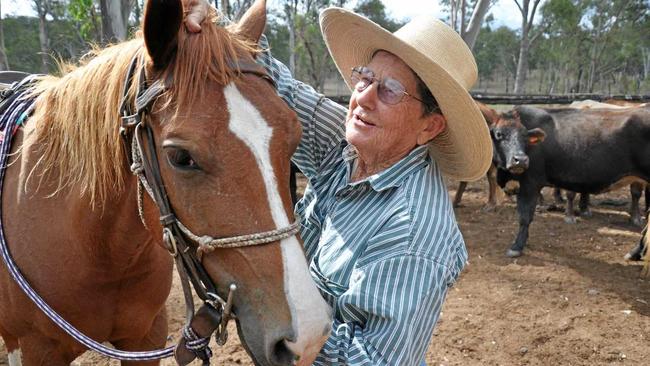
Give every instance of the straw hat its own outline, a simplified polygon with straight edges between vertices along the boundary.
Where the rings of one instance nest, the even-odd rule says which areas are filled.
[[[447,128],[430,143],[429,153],[447,176],[467,181],[479,179],[485,174],[491,163],[492,155],[492,144],[487,125],[480,111],[468,91],[477,79],[477,67],[472,53],[458,34],[445,24],[431,16],[421,16],[414,19],[393,34],[368,19],[341,8],[329,8],[321,12],[320,19],[321,30],[330,53],[339,71],[349,87],[353,87],[350,77],[352,67],[368,64],[376,51],[385,50],[399,57],[422,79],[438,102],[442,112],[447,121]]]

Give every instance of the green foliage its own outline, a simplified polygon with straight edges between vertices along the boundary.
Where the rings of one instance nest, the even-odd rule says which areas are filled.
[[[41,59],[38,54],[40,49],[38,27],[38,19],[34,17],[29,17],[22,16],[18,17],[8,17],[3,19],[3,25],[6,51],[9,64],[13,70],[34,73],[39,72]]]
[[[516,69],[516,58],[519,50],[517,34],[512,30],[503,26],[493,32],[489,26],[483,28],[478,37],[474,49],[474,53],[478,68],[479,74],[489,78],[495,73],[508,73],[514,77]]]
[[[288,40],[289,38],[289,31],[287,26],[282,21],[282,16],[283,15],[276,11],[274,12],[270,12],[267,23],[265,33],[267,37],[273,56],[288,66],[290,52]]]
[[[354,9],[354,11],[360,14],[364,15],[374,22],[386,29],[393,32],[400,28],[403,24],[392,19],[386,14],[386,10],[384,5],[381,0],[361,0]]]
[[[37,73],[41,71],[40,62],[39,23],[38,18],[21,16],[3,18],[3,23],[5,38],[5,45],[9,64],[13,70]],[[73,24],[70,21],[63,19],[49,21],[51,66],[59,60],[69,61],[78,59],[83,53],[87,52],[87,45],[79,39]]]
[[[529,61],[531,90],[560,93],[571,92],[650,93],[650,2],[646,0],[547,0],[539,10],[539,24],[535,25],[532,34],[541,34],[531,47]],[[266,33],[274,55],[288,65],[293,52],[296,61],[295,70],[296,77],[322,90],[326,80],[339,79],[338,74],[324,43],[318,23],[318,11],[330,5],[344,6],[348,0],[282,0],[279,9],[270,8]],[[46,0],[51,59],[76,60],[89,49],[88,43],[98,43],[101,39],[101,15],[97,0]],[[494,17],[489,14],[475,44],[474,52],[482,81],[494,92],[504,92],[506,80],[513,81],[519,50],[519,30],[491,27]],[[3,20],[7,58],[12,68],[29,72],[39,72],[41,61],[37,18],[23,17],[8,17]],[[401,25],[388,14],[382,0],[360,0],[354,3],[355,11],[364,15],[390,31],[398,29]],[[282,7],[297,5],[293,26],[295,30],[295,47],[289,48],[289,19]],[[129,26],[137,28],[143,0],[135,0]],[[246,0],[232,0],[232,12]],[[477,0],[466,0],[467,9],[472,9]]]
[[[101,21],[98,17],[99,10],[96,3],[92,0],[69,0],[67,10],[70,19],[76,26],[82,38],[87,42],[99,42],[100,33],[98,27]]]

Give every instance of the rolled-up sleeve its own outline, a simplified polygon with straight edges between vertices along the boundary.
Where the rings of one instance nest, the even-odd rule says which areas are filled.
[[[318,93],[311,87],[293,78],[288,68],[279,61],[273,58],[268,50],[266,41],[264,38],[259,45],[266,50],[257,55],[257,62],[263,65],[276,84],[278,94],[297,114],[303,130],[300,144],[291,159],[308,178],[315,176],[318,172],[324,156],[339,144],[344,138],[344,124],[348,109],[340,105]]]

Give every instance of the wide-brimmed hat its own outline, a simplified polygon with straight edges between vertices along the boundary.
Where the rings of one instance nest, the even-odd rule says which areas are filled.
[[[458,34],[442,22],[431,16],[418,16],[393,34],[366,18],[341,8],[329,8],[322,11],[320,15],[321,30],[330,53],[338,69],[348,86],[352,89],[351,69],[356,66],[368,64],[375,53],[380,50],[388,51],[401,59],[422,79],[438,102],[441,110],[447,121],[447,128],[430,143],[429,151],[445,175],[470,182],[484,176],[491,163],[492,155],[492,144],[487,125],[479,109],[468,92],[477,79],[477,67],[472,53]]]

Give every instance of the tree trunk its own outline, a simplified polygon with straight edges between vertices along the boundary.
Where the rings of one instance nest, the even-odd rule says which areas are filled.
[[[219,9],[222,15],[223,14],[225,16],[230,16],[230,4],[228,0],[221,0],[219,4]]]
[[[140,26],[141,21],[140,16],[141,18],[141,13],[140,2],[137,0],[135,0],[134,3],[134,14],[136,22],[135,24],[136,28]]]
[[[297,12],[298,0],[289,0],[284,9],[287,17],[287,21],[289,29],[289,68],[291,72],[295,77],[296,73],[296,23],[295,25]]]
[[[34,0],[36,7],[37,13],[39,20],[39,40],[41,52],[41,72],[45,74],[49,72],[48,62],[49,54],[49,36],[48,34],[46,16],[47,16],[46,1],[48,0]]]
[[[491,0],[478,0],[475,6],[468,26],[463,38],[467,45],[472,51],[474,46],[482,25],[484,19],[491,5]]]
[[[100,7],[102,15],[103,42],[108,43],[112,43],[122,41],[126,39],[127,31],[126,21],[123,17],[122,0],[100,0]]]
[[[9,65],[8,60],[6,55],[6,51],[4,39],[4,35],[3,28],[1,12],[1,0],[0,3],[0,71],[10,70],[9,69]]]
[[[647,47],[640,46],[641,48],[643,67],[643,79],[647,78],[650,74],[650,48],[645,48]]]
[[[458,30],[457,25],[457,10],[458,12],[457,5],[458,5],[456,0],[450,0],[451,9],[450,16],[450,24],[451,28],[457,31]]]
[[[461,0],[460,7],[460,15],[461,13],[460,25],[459,29],[460,29],[459,33],[461,36],[461,38],[464,38],[466,30],[465,24],[466,10],[466,2],[465,0]]]
[[[522,38],[520,48],[519,55],[516,72],[516,77],[514,89],[514,94],[521,94],[525,93],[526,80],[528,69],[529,39],[528,41],[527,31],[526,34],[522,34]]]
[[[526,81],[528,70],[528,59],[531,40],[530,35],[537,7],[539,4],[540,0],[534,0],[532,9],[530,9],[530,0],[521,0],[521,6],[519,0],[514,0],[519,9],[522,16],[522,33],[520,46],[519,57],[517,64],[517,68],[514,92],[516,94],[521,94],[525,93],[526,87]]]

